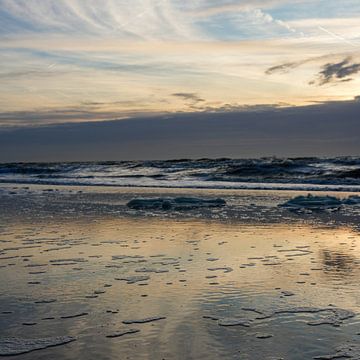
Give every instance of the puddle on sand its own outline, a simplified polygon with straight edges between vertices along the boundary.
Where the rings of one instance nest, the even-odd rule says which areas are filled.
[[[117,218],[110,216],[89,219],[81,217],[73,220],[54,214],[48,217],[26,221],[17,217],[2,224],[0,235],[0,334],[2,355],[6,355],[5,346],[33,350],[17,357],[23,359],[115,359],[275,359],[280,358],[296,360],[310,359],[336,353],[349,343],[356,343],[360,338],[360,326],[357,314],[360,309],[359,269],[360,261],[359,234],[346,227],[315,227],[305,223],[247,224],[228,221],[148,218]]]

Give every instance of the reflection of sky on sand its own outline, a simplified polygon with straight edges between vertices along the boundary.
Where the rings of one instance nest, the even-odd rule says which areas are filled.
[[[255,318],[255,314],[243,311],[244,306],[267,310],[290,306],[305,306],[326,307],[332,303],[338,307],[358,312],[360,306],[358,285],[360,250],[356,243],[360,236],[349,228],[323,228],[302,224],[243,224],[229,221],[146,218],[131,218],[101,217],[95,221],[84,218],[64,219],[57,215],[25,222],[15,218],[2,228],[1,239],[13,242],[0,244],[2,248],[15,248],[25,243],[40,246],[6,251],[0,257],[20,256],[12,259],[0,260],[1,285],[0,310],[14,313],[1,315],[1,336],[38,337],[61,335],[75,335],[79,339],[72,344],[21,356],[25,359],[45,359],[53,356],[64,359],[96,357],[100,359],[110,359],[125,353],[129,359],[168,358],[204,359],[231,358],[253,359],[259,356],[279,356],[304,359],[328,352],[329,348],[350,338],[360,329],[356,319],[346,320],[340,329],[325,325],[313,327],[305,323],[317,314],[285,314],[256,322],[249,328],[238,327],[228,328],[218,326],[215,320],[203,319],[203,315]],[[166,320],[134,327],[142,329],[140,333],[116,339],[108,339],[104,336],[124,327],[122,320],[143,318],[156,315],[167,316]],[[144,273],[151,277],[146,286],[113,280],[118,277],[138,274],[135,270],[143,267],[169,269],[167,273]],[[68,266],[55,266],[53,260],[80,258],[84,260]],[[163,258],[179,259],[179,265],[159,265]],[[112,260],[114,255],[144,256],[140,259]],[[85,312],[89,315],[73,319],[61,319],[60,316]],[[271,333],[273,337],[269,339],[256,339],[257,332]],[[234,271],[208,271],[208,268],[229,267]],[[37,304],[33,302],[46,299],[57,299],[55,303]],[[96,298],[90,298],[98,288],[107,291]],[[294,296],[284,297],[280,291],[292,291]],[[25,326],[21,323],[35,321],[35,326]],[[107,313],[106,310],[117,310],[116,314]],[[34,264],[44,264],[38,267],[25,267]],[[50,320],[41,320],[46,317],[55,317]],[[105,283],[113,286],[104,288]]]

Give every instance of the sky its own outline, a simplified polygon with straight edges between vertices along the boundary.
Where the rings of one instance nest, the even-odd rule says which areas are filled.
[[[281,106],[304,105],[321,101],[348,100],[358,95],[360,81],[360,2],[356,0],[250,0],[131,0],[0,0],[0,80],[0,121],[1,125],[125,118],[136,115],[146,115],[150,113],[237,110],[245,106],[264,105]]]
[[[153,119],[180,113],[202,114],[225,113],[240,114],[286,108],[301,108],[313,105],[357,101],[360,85],[360,1],[354,0],[190,0],[0,0],[0,132],[25,128],[70,123],[149,118]]]

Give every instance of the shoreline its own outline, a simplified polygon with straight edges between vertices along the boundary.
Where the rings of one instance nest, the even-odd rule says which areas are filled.
[[[141,185],[132,185],[126,184],[122,185],[104,184],[58,184],[51,182],[36,183],[23,181],[19,182],[10,182],[0,181],[0,187],[41,187],[72,188],[85,188],[89,189],[91,188],[96,189],[100,188],[109,189],[154,189],[170,191],[171,190],[190,190],[198,191],[202,190],[226,192],[231,191],[267,191],[294,192],[298,194],[302,192],[331,193],[337,194],[341,193],[354,194],[358,194],[360,191],[360,185],[327,185],[307,184],[292,184],[289,186],[285,186],[289,184],[262,183],[262,186],[253,186],[225,187],[221,186],[217,187],[195,186],[191,186]],[[246,183],[249,184],[258,184],[256,183]]]
[[[291,199],[300,195],[308,195],[309,191],[261,190],[235,189],[194,189],[180,188],[120,187],[41,185],[0,184],[0,199],[5,217],[18,216],[23,216],[27,218],[47,216],[53,214],[69,216],[86,217],[93,220],[99,217],[120,218],[132,218],[143,219],[147,218],[187,220],[196,219],[243,223],[253,222],[258,224],[271,222],[275,223],[300,221],[317,222],[328,226],[334,222],[338,225],[348,225],[358,229],[358,206],[344,206],[337,212],[315,211],[310,214],[298,214],[280,206]],[[158,209],[131,209],[127,205],[131,200],[142,198],[175,198],[178,197],[220,198],[226,201],[226,205],[218,208],[200,208],[182,211],[175,210],[165,211]],[[311,194],[318,196],[333,196],[343,199],[358,193],[318,191]]]
[[[146,186],[141,187],[133,186],[127,186],[75,185],[60,185],[38,184],[0,183],[0,191],[21,190],[26,190],[32,193],[43,192],[54,193],[85,194],[112,194],[122,196],[130,195],[137,196],[175,196],[184,194],[188,194],[194,196],[202,196],[206,197],[219,196],[231,197],[238,196],[263,196],[267,197],[273,194],[283,198],[289,198],[301,195],[305,195],[312,193],[320,196],[325,195],[334,196],[343,198],[360,193],[355,191],[342,191],[320,190],[313,191],[309,190],[265,189],[229,189],[197,188],[154,187]]]

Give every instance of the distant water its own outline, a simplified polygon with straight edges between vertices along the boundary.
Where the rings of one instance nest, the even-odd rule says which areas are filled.
[[[0,182],[39,184],[115,186],[131,186],[200,188],[264,189],[339,190],[360,191],[360,157],[339,157],[337,158],[272,158],[250,159],[207,159],[191,160],[185,159],[165,161],[135,161],[101,162],[47,163],[16,163],[0,164]]]

